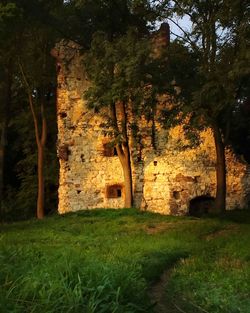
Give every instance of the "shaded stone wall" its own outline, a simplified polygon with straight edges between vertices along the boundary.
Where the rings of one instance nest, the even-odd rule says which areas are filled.
[[[123,176],[121,164],[112,147],[108,147],[109,138],[105,137],[100,124],[103,122],[101,116],[87,110],[83,96],[84,92],[89,86],[81,62],[79,46],[65,41],[60,43],[53,51],[53,55],[57,58],[58,68],[57,112],[58,116],[58,153],[60,161],[59,200],[59,213],[84,209],[101,208],[122,208],[124,203]],[[201,144],[195,149],[183,149],[183,144],[185,140],[181,126],[177,126],[168,132],[156,123],[154,143],[156,150],[152,146],[152,122],[148,122],[141,117],[138,121],[140,129],[137,134],[140,138],[139,142],[130,135],[134,198],[136,207],[164,214],[184,214],[188,212],[189,201],[196,196],[207,194],[214,196],[216,187],[215,165],[215,150],[211,130],[201,133]],[[231,152],[227,150],[227,180],[228,184],[227,209],[243,208],[249,200],[250,186],[249,180],[250,174],[247,165],[239,162]]]

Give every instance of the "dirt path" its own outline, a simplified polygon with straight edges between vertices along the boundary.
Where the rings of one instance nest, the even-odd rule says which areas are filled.
[[[165,270],[162,274],[159,280],[150,287],[148,291],[148,295],[151,301],[152,305],[152,313],[187,313],[183,309],[178,306],[178,303],[174,303],[168,299],[167,294],[166,287],[167,289],[169,279],[174,268],[172,267]],[[210,241],[215,239],[218,237],[227,235],[238,231],[238,226],[233,224],[229,224],[222,229],[217,229],[201,237],[202,240]],[[166,230],[166,225],[162,224],[160,228],[151,228],[146,231],[151,234],[157,232]],[[193,303],[194,308],[194,312],[208,312]]]
[[[153,285],[151,287],[148,292],[151,302],[153,306],[153,312],[156,313],[177,313],[184,312],[172,303],[166,300],[166,288],[169,278],[171,274],[171,269],[166,269],[168,270],[164,271],[159,280]]]

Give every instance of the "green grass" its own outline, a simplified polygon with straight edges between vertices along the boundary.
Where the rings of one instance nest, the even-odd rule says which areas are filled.
[[[250,272],[250,253],[249,249],[250,235],[249,221],[250,217],[249,211],[228,213],[220,218],[197,219],[184,217],[168,217],[157,214],[144,213],[133,210],[98,210],[94,211],[85,211],[47,218],[41,221],[34,220],[25,222],[1,225],[0,240],[0,312],[23,313],[27,312],[42,313],[68,312],[85,313],[116,313],[150,312],[154,311],[148,297],[148,289],[160,276],[168,268],[171,274],[165,287],[166,299],[181,310],[188,313],[199,312],[219,313],[250,312],[249,290]]]

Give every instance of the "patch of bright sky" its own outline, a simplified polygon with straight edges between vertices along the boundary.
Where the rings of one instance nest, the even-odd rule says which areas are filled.
[[[172,40],[176,39],[179,36],[183,37],[184,33],[182,32],[184,31],[188,33],[190,32],[192,28],[192,24],[189,17],[188,16],[184,16],[183,18],[174,17],[170,20],[168,19],[166,20],[168,23],[170,27],[170,36]],[[178,25],[180,26],[177,26]]]

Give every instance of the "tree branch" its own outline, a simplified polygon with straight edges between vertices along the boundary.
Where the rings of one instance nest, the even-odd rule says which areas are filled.
[[[40,146],[41,143],[39,134],[39,130],[37,117],[35,111],[34,106],[31,89],[26,76],[23,69],[21,62],[19,60],[19,66],[23,79],[24,83],[25,83],[28,96],[29,102],[30,107],[33,119],[35,130],[35,134],[37,146]]]
[[[171,18],[168,17],[169,22],[170,21],[178,27],[183,33],[186,37],[186,38],[182,36],[177,36],[180,38],[181,38],[190,44],[194,50],[197,50],[197,46],[196,45],[191,39],[188,33],[176,22]]]

